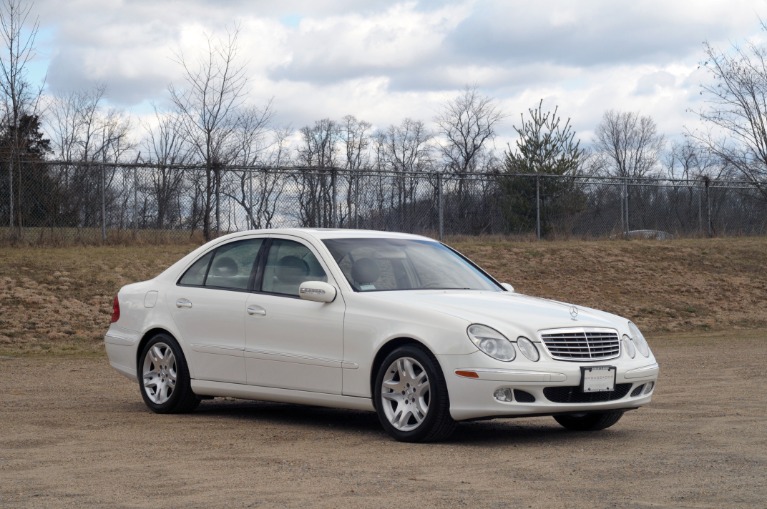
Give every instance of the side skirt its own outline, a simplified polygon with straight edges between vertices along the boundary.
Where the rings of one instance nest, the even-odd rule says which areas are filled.
[[[375,411],[371,398],[355,397],[267,387],[192,379],[191,384],[193,392],[200,397],[229,397],[242,399],[257,400],[317,406],[355,410]]]

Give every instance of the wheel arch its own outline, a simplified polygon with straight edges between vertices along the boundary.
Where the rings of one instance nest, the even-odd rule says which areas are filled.
[[[436,357],[426,344],[411,337],[397,337],[388,341],[380,347],[375,356],[371,366],[369,381],[371,395],[375,394],[375,380],[379,369],[385,358],[393,351],[400,347],[409,345],[418,347],[424,350],[433,360],[441,371],[442,368]]]
[[[147,342],[156,336],[160,334],[166,334],[172,338],[178,343],[175,337],[171,332],[164,328],[160,327],[156,327],[146,331],[137,345],[135,362],[137,369],[137,376],[140,376],[141,368],[140,364],[141,360],[141,354]]]

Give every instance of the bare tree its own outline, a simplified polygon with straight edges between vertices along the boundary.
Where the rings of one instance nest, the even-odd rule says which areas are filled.
[[[475,87],[466,86],[462,94],[446,104],[435,119],[440,133],[445,139],[445,143],[439,146],[447,169],[453,173],[464,174],[472,173],[484,170],[477,164],[482,160],[481,156],[487,149],[487,143],[492,141],[495,137],[497,124],[503,120],[505,116],[492,99],[479,93]]]
[[[339,129],[339,135],[345,157],[344,163],[346,186],[345,206],[339,212],[339,226],[350,226],[359,227],[359,205],[361,194],[359,172],[369,164],[370,157],[369,150],[371,144],[370,133],[372,126],[369,122],[359,120],[354,116],[346,115]]]
[[[709,151],[705,146],[695,143],[688,139],[683,142],[676,142],[672,144],[670,150],[664,155],[663,162],[669,179],[699,180],[705,177],[713,180],[728,176],[727,173],[730,169],[714,154]]]
[[[693,231],[696,224],[702,229],[703,220],[705,216],[708,234],[712,234],[712,204],[709,186],[712,181],[726,175],[731,171],[731,167],[721,161],[718,156],[710,151],[704,146],[688,139],[681,143],[674,143],[664,158],[664,164],[668,177],[672,180],[666,191],[668,202],[667,208],[669,217],[673,215],[679,228],[686,231]],[[702,181],[704,185],[702,189],[698,183]],[[655,203],[661,203],[660,199]]]
[[[642,188],[631,186],[629,181],[647,176],[658,169],[660,156],[665,143],[662,135],[658,133],[656,125],[650,116],[641,116],[633,112],[619,112],[609,109],[596,129],[596,139],[594,145],[595,155],[600,161],[597,165],[605,170],[608,175],[623,178],[620,200],[622,230],[626,235],[629,231],[631,222],[629,202],[641,201]]]
[[[168,222],[180,219],[181,215],[178,204],[184,183],[184,172],[180,170],[178,166],[187,164],[190,157],[190,148],[181,135],[180,121],[177,115],[161,114],[155,107],[155,115],[156,123],[152,126],[146,126],[146,135],[142,143],[143,150],[147,158],[157,166],[150,174],[150,194],[153,198],[156,209],[155,217],[153,222],[155,227],[159,229],[166,228]]]
[[[633,112],[620,112],[609,109],[604,115],[596,130],[595,150],[601,155],[605,162],[610,175],[619,177],[640,178],[648,175],[656,169],[664,146],[664,137],[658,133],[654,120],[648,116],[641,116]]]
[[[720,51],[706,42],[705,51],[707,59],[703,64],[713,78],[712,82],[702,84],[701,89],[707,100],[708,108],[698,112],[699,117],[714,129],[704,132],[694,131],[690,134],[728,165],[733,167],[741,176],[756,186],[763,198],[767,200],[767,47],[753,42],[748,42],[741,46],[736,45],[726,51]],[[767,32],[767,24],[762,20],[762,30]]]
[[[233,177],[231,185],[227,187],[226,195],[235,201],[245,210],[249,228],[262,228],[262,218],[269,225],[271,218],[269,211],[275,180],[266,168],[254,169],[258,166],[263,166],[266,162],[263,154],[269,148],[266,140],[270,123],[273,116],[271,101],[262,108],[254,107],[244,108],[242,116],[242,121],[236,136],[236,156],[232,161],[236,168],[231,171]],[[285,141],[278,137],[274,142],[280,145]],[[261,217],[265,215],[270,217]]]
[[[239,29],[235,28],[224,41],[209,36],[207,42],[208,51],[202,58],[191,62],[182,54],[178,54],[178,61],[183,68],[183,83],[180,87],[170,84],[169,91],[176,110],[182,120],[183,132],[205,168],[203,215],[203,237],[208,240],[218,233],[220,226],[220,210],[221,172],[232,156],[232,144],[236,143],[236,133],[241,123],[242,108],[247,90],[248,79],[244,67],[237,62]],[[215,210],[215,231],[211,226],[211,216]]]
[[[80,91],[53,98],[48,109],[51,120],[49,130],[55,155],[60,159],[74,164],[63,167],[58,175],[59,183],[67,197],[60,213],[66,224],[73,226],[95,226],[100,216],[102,228],[106,229],[107,211],[115,206],[118,192],[122,192],[122,206],[128,198],[123,190],[110,189],[116,171],[110,164],[119,162],[132,155],[133,145],[130,141],[131,119],[116,109],[105,110],[101,105],[106,88],[102,85],[86,91]],[[115,213],[124,217],[125,206]],[[110,163],[103,166],[95,163]]]
[[[118,162],[133,146],[127,141],[131,128],[131,119],[123,113],[113,108],[105,110],[102,106],[106,88],[102,83],[89,90],[73,92],[52,98],[48,111],[50,118],[48,133],[51,138],[56,156],[64,161],[95,162]]]
[[[292,128],[283,128],[275,131],[272,145],[270,146],[267,161],[268,167],[258,173],[256,181],[257,192],[254,205],[254,228],[273,228],[273,220],[276,214],[277,205],[280,201],[285,188],[284,184],[286,180],[285,176],[282,172],[283,168],[291,163],[288,147],[288,141],[293,132]]]
[[[334,121],[326,118],[315,122],[313,126],[306,126],[300,129],[302,142],[298,149],[298,161],[301,167],[296,177],[299,188],[299,207],[301,225],[312,227],[332,227],[336,225],[335,209],[336,173],[336,165],[338,153],[338,124]]]
[[[399,228],[407,228],[406,221],[412,220],[414,216],[414,205],[419,177],[418,173],[426,172],[433,169],[432,151],[433,147],[429,144],[433,136],[426,128],[423,122],[407,118],[399,125],[392,125],[386,132],[384,140],[384,149],[387,168],[395,174],[393,183],[394,188],[390,194],[390,208],[397,213]]]
[[[1,0],[0,5],[0,34],[4,47],[0,57],[0,94],[2,94],[3,108],[2,128],[11,134],[10,145],[10,152],[7,156],[8,180],[8,210],[9,226],[14,227],[14,206],[20,206],[18,195],[14,204],[14,167],[18,173],[18,180],[21,181],[21,166],[18,156],[20,142],[18,138],[21,119],[25,116],[37,116],[37,104],[42,88],[34,90],[27,77],[28,66],[34,56],[34,46],[39,26],[38,18],[30,19],[33,3],[25,4],[24,0]]]

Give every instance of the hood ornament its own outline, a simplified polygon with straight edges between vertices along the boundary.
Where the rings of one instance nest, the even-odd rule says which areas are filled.
[[[577,320],[578,314],[579,312],[577,307],[575,306],[571,306],[569,311],[571,316],[572,321],[573,320]]]

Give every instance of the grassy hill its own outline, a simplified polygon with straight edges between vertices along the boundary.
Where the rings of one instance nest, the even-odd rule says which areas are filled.
[[[687,239],[668,241],[621,241],[513,242],[496,238],[463,238],[448,242],[478,263],[501,281],[513,284],[518,292],[565,301],[606,310],[631,318],[651,337],[660,333],[760,329],[767,328],[767,238]],[[103,335],[108,327],[112,297],[123,284],[152,277],[193,248],[193,244],[125,247],[0,248],[0,355],[101,353]]]

